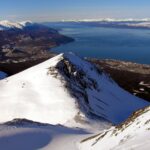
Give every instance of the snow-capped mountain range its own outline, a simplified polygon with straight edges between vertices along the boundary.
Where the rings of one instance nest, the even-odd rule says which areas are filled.
[[[61,54],[40,64],[15,75],[0,81],[0,111],[3,115],[0,118],[0,122],[3,122],[11,120],[15,118],[25,118],[31,120],[45,123],[56,124],[61,124],[69,126],[73,122],[81,124],[84,122],[90,122],[90,119],[96,117],[101,117],[109,121],[114,124],[118,124],[128,118],[132,113],[138,109],[149,105],[149,103],[130,94],[122,89],[106,74],[87,61],[81,59],[73,54]]]
[[[74,20],[63,20],[59,22],[63,22],[66,23],[64,22],[85,23],[94,23],[94,26],[96,22],[96,26],[100,25],[101,26],[111,26],[115,27],[113,26],[123,27],[140,28],[150,28],[150,20],[149,18],[139,19],[131,19],[133,18],[127,19],[119,19],[108,18],[104,18],[100,19],[90,19]],[[30,21],[16,22],[12,22],[7,20],[3,20],[1,21],[0,22],[0,30],[17,29],[23,29],[23,28],[34,24],[36,24]]]
[[[150,21],[150,18],[137,19],[131,18],[118,19],[112,18],[102,18],[98,19],[78,19],[66,20],[62,20],[62,22],[72,22],[70,21],[75,22],[99,22],[103,21],[110,22],[146,22]]]
[[[62,22],[68,22],[77,23],[86,24],[94,26],[98,27],[96,26],[112,27],[116,27],[131,28],[150,28],[150,20],[149,18],[139,19],[118,19],[108,18],[104,18],[102,19],[90,19],[74,20],[62,20]]]
[[[6,30],[15,28],[18,29],[23,29],[25,27],[34,24],[30,21],[26,21],[20,22],[12,22],[7,20],[4,20],[0,21],[0,30]]]

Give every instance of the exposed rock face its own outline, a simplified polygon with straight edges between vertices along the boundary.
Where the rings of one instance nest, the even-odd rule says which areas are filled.
[[[67,88],[71,95],[77,99],[82,99],[82,101],[80,101],[82,108],[80,109],[84,109],[89,113],[88,111],[90,108],[89,106],[88,108],[89,101],[89,97],[86,89],[95,90],[99,92],[100,90],[97,83],[96,79],[94,79],[87,75],[85,71],[81,68],[72,63],[69,59],[64,57],[56,66],[52,67],[49,68],[49,72],[48,73],[52,75],[56,78],[60,79],[64,84],[65,88]],[[91,67],[91,70],[95,70],[94,69],[99,73],[103,73],[95,67],[96,68]],[[87,107],[87,111],[86,108],[83,107]],[[87,104],[84,104],[85,103]]]
[[[17,119],[13,119],[12,121],[5,122],[4,125],[11,126],[18,126],[16,127],[22,126],[20,127],[27,126],[47,126],[48,124],[41,123],[32,121],[31,120],[23,119],[17,118],[19,119],[15,118]]]

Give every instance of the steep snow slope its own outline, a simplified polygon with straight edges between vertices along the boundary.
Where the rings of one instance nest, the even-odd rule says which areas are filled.
[[[122,149],[129,150],[146,150],[150,149],[150,141],[149,143],[150,137],[150,107],[148,107],[144,109],[136,112],[126,121],[122,124],[116,127],[111,128],[110,130],[106,130],[106,131],[94,137],[90,137],[86,139],[82,140],[81,144],[79,146],[81,150],[100,150],[98,149],[105,150],[113,150],[111,149],[120,150],[124,150]]]
[[[21,23],[17,22],[11,22],[7,20],[3,20],[1,21],[0,22],[0,30],[7,30],[13,28],[22,29],[26,26],[33,24],[29,21],[19,22]]]
[[[104,73],[99,70],[94,66],[88,62],[81,59],[73,54],[61,54],[40,64],[22,72],[13,76],[0,81],[0,113],[4,114],[0,116],[0,122],[3,122],[11,120],[15,118],[25,118],[31,120],[48,123],[55,124],[61,124],[69,126],[77,126],[74,124],[83,124],[89,122],[91,118],[98,116],[106,119],[113,123],[117,124],[123,121],[134,111],[145,106],[149,105],[149,103],[143,100],[131,95],[122,89],[114,82]]]

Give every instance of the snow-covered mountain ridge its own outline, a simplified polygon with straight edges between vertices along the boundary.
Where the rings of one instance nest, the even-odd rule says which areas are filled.
[[[12,22],[7,20],[4,20],[0,21],[0,30],[6,30],[15,28],[18,29],[23,29],[25,27],[34,24],[30,21],[26,21],[20,22]]]
[[[0,81],[0,113],[3,114],[0,118],[0,122],[5,122],[11,120],[15,118],[25,118],[31,120],[45,123],[56,124],[60,124],[68,126],[77,126],[77,124],[84,124],[89,123],[96,118],[101,117],[115,124],[117,124],[125,120],[130,114],[138,109],[149,105],[149,103],[130,94],[122,89],[103,72],[99,70],[93,65],[86,61],[81,59],[73,54],[61,54],[46,61],[38,65],[28,69],[20,73]]]
[[[137,19],[131,18],[118,19],[114,18],[101,18],[99,19],[82,19],[76,20],[78,19],[74,20],[62,20],[62,22],[103,22],[101,21],[110,22],[146,22],[150,21],[150,18]]]
[[[150,139],[150,107],[145,107],[147,108],[141,109],[139,110],[134,113],[124,122],[120,125],[112,128],[103,132],[103,133],[97,135],[83,140],[82,141],[80,145],[81,146],[80,149],[87,150],[97,150],[100,148],[103,150],[108,150],[112,149],[119,150],[123,149],[128,150],[130,149],[147,150],[150,148],[149,137]]]
[[[89,26],[104,27],[114,27],[118,28],[116,27],[121,28],[119,27],[124,28],[134,28],[132,29],[136,28],[145,29],[145,28],[147,29],[148,28],[149,30],[150,26],[150,20],[149,18],[139,19],[117,19],[109,18],[106,18],[102,19],[91,19],[75,20],[62,20],[62,22],[66,23],[64,22],[68,22],[78,24],[89,25],[87,26],[91,25]]]

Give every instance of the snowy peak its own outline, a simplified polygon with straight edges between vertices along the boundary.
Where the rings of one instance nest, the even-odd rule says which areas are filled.
[[[33,23],[29,21],[19,22],[11,22],[7,20],[2,20],[4,21],[0,21],[0,30],[6,30],[15,28],[18,29],[22,29],[27,26],[32,24]]]
[[[34,23],[30,21],[23,21],[18,23],[21,24],[23,27],[32,25]]]
[[[118,126],[112,128],[102,133],[90,138],[86,139],[84,139],[81,143],[81,149],[84,149],[97,150],[99,146],[103,150],[108,150],[113,149],[118,150],[126,148],[127,149],[136,149],[140,150],[147,149],[150,147],[149,139],[150,133],[150,107],[145,107],[147,108],[141,109],[132,114],[125,122]]]
[[[145,106],[149,105],[149,103],[132,95],[128,93],[122,89],[107,75],[90,63],[71,53],[67,54],[61,54],[50,59],[38,65],[28,69],[20,73],[13,76],[0,81],[0,113],[4,114],[0,118],[0,122],[3,122],[11,120],[15,118],[24,118],[35,121],[46,123],[55,124],[72,125],[78,124],[83,124],[91,121],[91,119],[99,118],[103,118],[115,124],[117,124],[123,121],[134,111]],[[76,124],[72,124],[73,121]]]
[[[23,27],[18,23],[16,23],[5,20],[1,21],[0,22],[0,26],[3,26],[5,28],[17,28],[21,29]]]
[[[117,124],[125,120],[132,112],[149,104],[141,99],[138,98],[130,94],[122,89],[106,74],[100,70],[90,63],[83,60],[73,54],[62,54],[62,58],[54,67],[50,67],[49,73],[55,77],[56,78],[64,82],[65,84],[64,83],[65,88],[67,88],[71,95],[75,97],[80,105],[79,106],[87,112],[89,112],[85,114],[93,114],[97,116],[102,117],[106,119],[115,124]]]
[[[58,79],[62,82],[63,82],[65,89],[67,89],[72,97],[73,97],[78,100],[78,103],[81,111],[83,111],[86,115],[91,113],[91,108],[89,104],[90,103],[89,99],[89,95],[88,90],[96,91],[99,92],[100,90],[97,83],[97,80],[93,78],[95,73],[98,74],[102,72],[99,70],[93,65],[87,62],[82,60],[74,54],[70,53],[71,54],[62,54],[60,59],[55,66],[50,67],[48,73],[54,77],[54,78]]]

